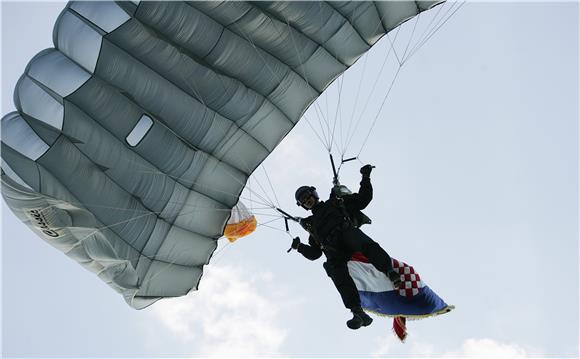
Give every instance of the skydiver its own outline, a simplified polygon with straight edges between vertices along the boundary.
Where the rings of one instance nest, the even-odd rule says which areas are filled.
[[[347,263],[355,252],[362,252],[376,269],[384,273],[392,281],[395,288],[399,288],[401,284],[400,274],[393,270],[391,259],[387,252],[377,243],[359,229],[360,225],[364,223],[367,218],[361,211],[369,204],[372,199],[373,190],[370,180],[370,176],[373,166],[367,164],[360,169],[362,176],[359,193],[344,192],[345,186],[335,186],[328,201],[320,201],[315,188],[310,186],[303,186],[297,189],[295,196],[298,205],[307,210],[312,211],[312,215],[301,220],[300,224],[310,233],[308,244],[301,243],[299,237],[293,238],[292,247],[309,260],[316,260],[324,253],[327,259],[323,266],[327,274],[333,282],[339,293],[346,308],[351,310],[353,318],[345,322],[350,329],[358,329],[362,326],[369,326],[373,319],[362,310],[359,294],[352,278],[348,270]]]

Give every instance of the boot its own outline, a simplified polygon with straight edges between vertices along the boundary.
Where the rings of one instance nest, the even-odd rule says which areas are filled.
[[[358,329],[362,326],[367,326],[371,324],[373,320],[373,319],[364,312],[361,307],[357,307],[357,308],[350,309],[353,314],[353,318],[347,321],[346,323],[349,328],[354,330]]]
[[[402,283],[401,279],[401,275],[396,272],[395,270],[392,270],[387,273],[387,276],[391,281],[392,282],[395,289],[401,289]]]

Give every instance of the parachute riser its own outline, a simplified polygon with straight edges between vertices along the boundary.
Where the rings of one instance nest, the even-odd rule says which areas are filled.
[[[292,216],[285,211],[277,207],[275,209],[280,213],[283,215],[285,224],[285,229],[288,234],[290,234],[289,223],[288,221],[290,220],[300,223],[300,218]],[[293,248],[291,246],[287,251],[287,253],[290,253]]]
[[[338,185],[339,183],[339,179],[338,174],[332,154],[329,154],[330,159],[332,167],[333,173],[333,180],[332,182],[334,186]]]
[[[339,176],[340,166],[338,170],[337,169],[334,160],[333,155],[329,153],[329,156],[333,172],[333,182],[332,180],[333,186],[335,186],[340,185],[339,178]],[[341,165],[347,162],[352,161],[358,159],[358,157],[352,157],[345,159],[341,159]]]
[[[287,224],[287,220],[291,220],[299,223],[301,218],[295,217],[289,214],[283,210],[277,207],[275,209],[283,215]]]

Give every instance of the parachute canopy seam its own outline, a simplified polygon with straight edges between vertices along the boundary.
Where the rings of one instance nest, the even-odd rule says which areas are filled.
[[[147,164],[151,166],[151,168],[156,170],[165,177],[173,183],[175,188],[176,184],[182,185],[175,180],[166,174],[158,168],[146,158],[142,156],[137,152],[129,148],[125,145],[124,141],[122,141],[113,133],[99,121],[89,114],[86,111],[83,107],[77,104],[72,101],[73,96],[78,90],[66,97],[65,101],[76,107],[84,114],[89,118],[100,128],[107,133],[113,138],[123,145],[123,146],[127,151],[131,151],[134,155],[142,160]],[[91,78],[95,78],[96,81],[102,81],[94,76]],[[118,91],[119,95],[124,96],[121,92]],[[66,113],[66,106],[64,106],[65,115]],[[111,87],[116,88],[112,84]],[[76,144],[72,143],[77,147]],[[142,108],[137,105],[137,107]],[[166,203],[164,207],[168,204]],[[63,129],[64,131],[64,124]]]
[[[252,135],[237,125],[235,121],[230,118],[220,114],[193,96],[169,79],[164,77],[153,68],[136,58],[121,47],[107,39],[105,39],[108,43],[124,52],[126,54],[149,69],[172,85],[186,96],[196,101],[206,108],[214,113],[219,115],[230,122],[230,128],[233,126],[239,131],[244,133],[251,138],[270,154],[270,152],[266,146]],[[213,153],[202,150],[183,137],[178,135],[187,145],[196,150],[202,152],[215,159],[221,162],[227,163],[228,165],[245,173],[245,172],[234,164],[214,156]],[[154,113],[152,110],[146,109],[134,99],[131,97],[126,95],[125,92],[120,89],[115,85],[103,80],[106,83],[118,89],[120,93],[126,97],[137,106],[144,109],[146,113]],[[170,125],[166,120],[161,121],[165,127],[171,129],[172,132],[177,135],[176,130],[170,126]],[[163,116],[156,114],[152,117],[159,121],[159,119],[163,119]],[[100,77],[94,74],[96,77]]]
[[[305,81],[308,87],[312,88],[316,93],[320,93],[319,90],[311,86],[306,78],[299,73],[283,59],[278,57],[266,49],[263,48],[251,41],[250,37],[242,34],[241,38],[237,32],[229,27],[233,25],[243,17],[243,16],[231,23],[227,25],[223,24],[213,17],[205,12],[201,9],[195,8],[209,17],[221,25],[226,29],[239,37],[249,43],[251,46],[264,52],[284,65],[289,70]],[[248,4],[257,10],[261,11],[269,18],[268,14],[262,9],[256,7],[252,4]],[[262,56],[259,52],[257,52],[264,62],[267,67],[267,59]],[[266,97],[269,97],[270,94],[262,94]],[[278,85],[282,82],[282,77],[278,80],[280,81]],[[188,5],[193,6],[192,4],[188,3]],[[240,32],[244,33],[243,32],[240,28]],[[272,92],[276,91],[273,88]],[[301,66],[304,62],[300,64]]]
[[[132,193],[128,192],[106,173],[106,171],[102,171],[100,168],[92,158],[87,156],[76,144],[71,142],[64,136],[59,136],[62,140],[70,143],[72,147],[76,148],[79,153],[93,165],[95,171],[99,171],[110,181],[116,186],[131,197],[131,198],[136,199],[138,203],[142,205],[142,202],[135,197]],[[121,239],[124,242],[130,247],[134,249],[138,252],[142,251],[138,249],[119,235],[112,227],[125,221],[121,222],[116,224],[110,225],[106,225],[110,230],[116,233]],[[148,216],[155,213],[149,210],[144,216]],[[91,211],[95,217],[98,217],[98,212]],[[100,223],[106,224],[106,222],[101,220]],[[68,187],[71,192],[74,190],[72,188]],[[135,220],[132,217],[129,221]],[[47,165],[42,167],[47,168]],[[80,199],[81,197],[76,196]],[[160,219],[157,215],[155,216]],[[140,218],[141,216],[136,217]]]
[[[255,43],[250,40],[248,36],[238,34],[237,32],[230,29],[230,26],[234,24],[244,16],[242,16],[235,21],[229,24],[225,24],[213,17],[202,9],[195,7],[194,3],[188,2],[185,4],[202,13],[213,20],[214,22],[222,27],[222,34],[226,30],[235,35],[240,39],[248,43],[257,50],[259,49],[269,55],[274,59],[285,65],[285,69],[292,71],[292,68],[284,62],[265,49],[255,45]],[[268,94],[260,92],[258,89],[255,89],[246,84],[242,79],[234,78],[224,73],[224,75],[240,82],[246,87],[253,90],[268,100],[269,96],[278,88],[286,74],[280,77],[271,70],[268,65],[268,60],[258,51],[256,51],[263,61],[265,65],[279,81],[272,91]],[[287,117],[283,110],[270,101],[271,104],[277,108]],[[210,55],[215,48],[215,45],[212,49],[204,58]],[[297,76],[302,77],[299,73],[296,73]],[[293,124],[293,123],[288,116],[288,120]]]
[[[49,96],[62,105],[63,104],[63,100],[61,96],[60,96],[54,91],[50,88],[32,76],[27,72],[25,72],[21,77],[20,79],[27,78],[29,79],[35,84],[48,94]],[[43,122],[45,121],[40,121]]]
[[[99,223],[103,224],[103,228],[97,228],[87,236],[80,238],[74,235],[74,237],[81,241],[93,234],[104,229],[109,229],[118,239],[126,244],[130,248],[134,250],[139,253],[141,253],[140,251],[121,237],[113,229],[109,228],[120,223],[117,223],[112,225],[106,226],[104,222],[100,220],[98,215],[92,212],[86,207],[84,206],[84,202],[78,199],[73,190],[66,187],[54,173],[47,167],[42,165],[36,161],[34,161],[37,167],[37,168],[41,167],[53,176],[55,180],[58,180],[60,185],[65,188],[67,188],[67,190],[73,198],[76,200],[77,204],[82,204],[85,210],[92,213]],[[49,197],[48,195],[43,193],[41,187],[38,193],[44,197]],[[69,141],[66,137],[62,135],[58,137],[63,139],[63,141]],[[49,207],[53,207],[49,203]],[[42,177],[39,172],[39,177]],[[43,157],[41,156],[39,160]]]
[[[326,4],[332,8],[341,16],[348,22],[350,23],[352,27],[358,35],[369,47],[369,48],[373,46],[374,44],[366,40],[364,36],[360,33],[359,29],[355,26],[355,22],[354,15],[358,9],[366,2],[357,2],[357,6],[354,11],[353,10],[351,14],[353,17],[352,21],[345,16],[337,7],[335,7],[331,1],[324,1],[325,5]]]
[[[234,126],[240,131],[246,134],[253,139],[269,153],[270,152],[263,143],[262,143],[250,134],[237,125],[235,121],[228,117],[222,115],[205,104],[194,96],[193,96],[171,80],[163,76],[153,68],[147,64],[136,58],[130,53],[129,53],[123,48],[114,43],[105,37],[104,40],[119,49],[139,63],[148,68],[160,77],[166,80],[170,84],[180,91],[186,96],[192,99],[213,112],[230,121],[230,126]],[[209,156],[214,158],[220,160],[211,153],[201,150],[201,149],[185,139],[186,138],[181,137],[187,144],[198,151],[204,152]],[[171,127],[167,121],[162,121],[166,127],[171,129],[174,133],[178,134],[175,129]],[[144,108],[128,95],[128,99],[140,108]],[[226,161],[222,161],[233,167],[237,168],[235,165]],[[158,119],[163,118],[162,116],[156,114],[154,117]],[[118,87],[106,81],[102,81],[116,88]],[[147,110],[148,113],[154,113],[153,111]],[[123,95],[125,91],[118,91]],[[93,74],[98,77],[97,73]]]
[[[215,74],[224,88],[223,82],[221,78],[222,76],[232,80],[237,84],[244,87],[260,96],[263,102],[267,102],[275,108],[279,110],[285,120],[294,125],[294,124],[288,117],[281,108],[268,99],[268,94],[264,94],[257,90],[248,86],[245,82],[237,78],[224,73],[218,69],[209,65],[209,64],[205,59],[217,45],[217,41],[210,51],[204,58],[199,58],[186,49],[180,46],[160,32],[154,28],[146,25],[137,18],[133,19],[141,24],[146,28],[155,33],[158,38],[174,47],[178,52],[189,58],[194,62],[202,66],[207,70]],[[222,27],[222,33],[219,38],[221,38],[226,27]],[[212,109],[209,105],[205,105]],[[215,112],[220,113],[216,109]]]
[[[142,200],[127,190],[108,174],[104,171],[101,171],[105,176],[126,193],[137,200],[143,207],[147,209],[147,215],[154,214],[158,220],[160,220],[172,226],[177,227],[186,231],[194,233],[202,237],[211,238],[202,234],[175,224],[175,218],[173,221],[169,221],[164,218],[160,217],[158,213],[154,211],[142,202]],[[108,133],[116,140],[123,144],[120,140],[98,121],[88,114],[79,106],[75,104],[67,98],[66,101],[74,105],[82,111],[87,117],[91,119],[104,131]],[[125,149],[132,152],[153,168],[157,170],[171,182],[173,182],[173,188],[175,189],[176,185],[181,185],[176,181],[168,176],[154,165],[137,153],[127,148]],[[98,165],[94,162],[92,158],[87,155],[80,149],[78,145],[70,141],[67,137],[63,136],[64,139],[69,142],[92,163],[95,164],[95,167],[100,170]],[[176,219],[185,206],[185,202],[184,201],[176,212],[177,214]],[[206,194],[198,192],[192,189],[187,189],[191,192],[197,193],[203,196],[207,196]],[[227,207],[227,205],[212,198],[215,201]],[[164,208],[167,206],[171,196],[169,196]],[[129,246],[140,252],[137,248],[132,247],[129,243],[125,241]]]
[[[286,24],[290,28],[296,31],[300,35],[312,42],[329,54],[339,63],[347,68],[348,68],[348,64],[343,63],[342,61],[338,59],[337,55],[331,51],[323,45],[303,32],[300,28],[296,27],[289,22],[288,19],[283,18],[281,15],[271,12],[263,8],[259,8],[267,17],[273,18],[277,20]],[[302,62],[301,65],[304,65],[316,52],[315,50],[309,57],[306,61]],[[349,20],[345,20],[340,27],[344,26],[344,24]],[[316,92],[322,93],[325,89],[320,89],[322,90]],[[327,21],[330,21],[330,17]],[[293,36],[290,34],[291,38]],[[307,79],[304,80],[308,81]]]
[[[379,22],[383,30],[382,32],[383,34],[387,34],[390,30],[387,30],[384,25],[383,22],[384,15],[382,15],[377,6],[375,2],[376,1],[371,1],[379,19]]]
[[[169,79],[164,77],[155,70],[155,69],[144,63],[139,59],[135,57],[124,49],[108,39],[107,35],[104,35],[101,44],[101,48],[98,55],[102,54],[102,47],[105,40],[111,45],[114,46],[132,58],[137,62],[148,68],[174,86],[187,96],[200,103],[209,109],[211,108],[203,103],[203,100],[199,101],[196,97],[192,96],[186,91]],[[234,123],[236,122],[227,117],[219,115],[233,123],[240,131],[245,133],[254,140],[266,150],[269,154],[270,152],[265,145]],[[72,11],[81,18],[79,19],[89,26],[93,23],[72,9],[69,9]],[[96,70],[98,67],[98,63],[102,56],[97,57],[97,63],[95,66],[95,70],[93,73],[94,77],[100,77],[96,74]],[[194,149],[199,150],[196,146],[182,138],[181,139]],[[166,127],[171,129],[173,133],[176,133],[174,129],[165,121],[163,121]],[[210,153],[202,151],[209,156],[221,161],[221,160],[214,156]],[[235,165],[226,161],[222,161],[233,167],[237,168]],[[128,99],[140,107],[133,99],[127,96]],[[102,81],[116,88],[116,86],[106,81]],[[155,115],[155,120],[162,117]],[[76,64],[80,66],[77,62],[72,59],[71,60]],[[218,113],[218,112],[211,109],[214,113]],[[118,91],[122,94],[125,91]],[[153,113],[152,111],[148,111],[149,113]]]

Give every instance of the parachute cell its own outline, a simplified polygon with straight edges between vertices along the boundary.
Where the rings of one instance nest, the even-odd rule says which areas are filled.
[[[438,3],[429,1],[399,2],[69,2],[54,25],[54,48],[42,51],[31,60],[16,87],[14,99],[17,111],[2,117],[2,194],[11,210],[38,235],[108,283],[134,308],[142,308],[161,298],[181,296],[198,287],[204,266],[208,263],[224,230],[234,238],[256,228],[254,216],[227,227],[228,217],[250,175],[288,133],[322,91],[386,33],[399,24]]]

